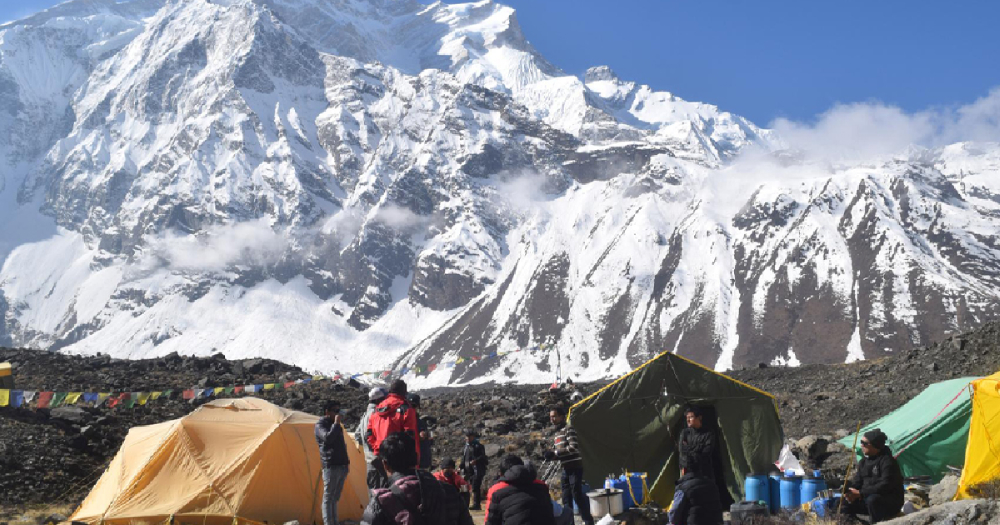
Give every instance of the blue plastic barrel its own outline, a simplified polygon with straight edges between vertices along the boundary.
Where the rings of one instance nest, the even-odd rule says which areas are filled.
[[[805,503],[811,501],[819,495],[819,492],[827,488],[825,481],[822,477],[810,477],[802,480],[800,491],[800,502]]]
[[[783,476],[780,482],[780,505],[782,509],[798,510],[801,503],[800,499],[802,480],[801,476]]]
[[[643,480],[645,473],[631,473],[626,476],[624,474],[620,476],[619,480],[625,483],[623,490],[624,508],[627,509],[635,506],[639,506],[643,504],[645,494]],[[634,496],[637,501],[633,500],[633,494]]]
[[[745,481],[745,501],[755,502],[762,501],[766,505],[770,505],[770,499],[769,480],[767,475],[763,474],[749,474]]]
[[[772,515],[776,514],[781,507],[780,500],[780,481],[782,476],[779,474],[769,475],[769,492],[770,496],[769,505],[769,509]]]

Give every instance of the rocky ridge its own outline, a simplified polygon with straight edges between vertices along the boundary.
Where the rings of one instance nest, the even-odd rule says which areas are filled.
[[[980,330],[891,358],[836,366],[770,367],[733,371],[730,376],[775,394],[787,440],[796,447],[803,460],[816,462],[833,479],[842,474],[849,458],[843,447],[825,446],[859,421],[871,421],[894,410],[931,383],[955,377],[985,375],[1000,369],[1000,324],[994,323]],[[4,506],[45,502],[57,497],[79,500],[86,492],[88,483],[113,456],[129,428],[183,416],[204,402],[175,399],[162,399],[134,409],[106,409],[66,408],[33,410],[0,408],[0,465],[0,491]],[[100,357],[71,356],[26,350],[0,350],[0,361],[14,361],[18,388],[147,391],[175,388],[230,386],[235,384],[294,380],[308,375],[299,368],[268,360],[229,361],[220,356],[201,358],[170,356],[158,359],[129,361]],[[434,457],[461,455],[464,427],[477,428],[482,434],[494,469],[502,454],[514,453],[538,460],[549,441],[548,410],[553,403],[566,403],[564,390],[551,394],[547,385],[510,385],[506,384],[420,390],[425,403],[421,411],[435,434]],[[366,402],[366,387],[360,384],[320,381],[265,393],[265,399],[295,409],[317,414],[325,398],[340,398],[347,410],[348,429],[360,419]],[[577,384],[583,394],[596,390],[602,384]]]

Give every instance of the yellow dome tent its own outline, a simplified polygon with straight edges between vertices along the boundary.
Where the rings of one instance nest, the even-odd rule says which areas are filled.
[[[988,492],[996,492],[988,487],[1000,482],[1000,427],[1000,372],[987,377],[975,380],[971,384],[972,411],[964,465],[956,499],[963,499],[983,497],[983,488]]]
[[[215,400],[180,419],[130,430],[119,452],[71,519],[92,524],[123,525],[169,524],[216,525],[263,524],[279,525],[295,519],[304,525],[322,524],[322,498],[323,486],[320,455],[314,436],[314,426],[319,417],[282,408],[257,398]],[[350,435],[345,433],[351,468],[339,504],[340,519],[359,519],[368,501],[363,452]]]

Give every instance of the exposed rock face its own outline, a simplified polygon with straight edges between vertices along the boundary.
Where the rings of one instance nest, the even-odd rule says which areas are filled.
[[[759,363],[834,363],[894,355],[997,318],[1000,302],[1000,145],[964,143],[858,166],[818,166],[781,150],[780,138],[735,115],[621,79],[606,67],[591,68],[582,79],[562,73],[527,42],[511,8],[491,2],[425,5],[412,0],[79,1],[0,27],[0,224],[0,334],[0,344],[139,358],[175,352],[286,359],[312,370],[368,370],[450,364],[413,380],[422,385],[498,381],[551,381],[556,375],[593,379],[615,376],[668,348],[719,370]],[[749,169],[739,155],[751,148],[765,151],[772,166],[802,171],[792,181]]]

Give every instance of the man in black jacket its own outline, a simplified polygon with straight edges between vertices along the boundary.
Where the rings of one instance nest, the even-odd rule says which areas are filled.
[[[344,484],[349,472],[349,459],[344,438],[340,403],[335,400],[329,400],[324,406],[324,416],[315,424],[315,435],[320,451],[323,468],[324,492],[322,509],[324,525],[339,525],[337,505],[340,498]]]
[[[703,475],[713,480],[716,485],[723,507],[727,507],[734,502],[724,481],[723,466],[718,434],[714,420],[706,421],[705,417],[706,411],[703,407],[692,405],[685,408],[685,419],[687,426],[681,432],[678,445],[678,449],[682,470],[685,466],[686,458],[697,457]]]
[[[886,444],[887,437],[879,428],[864,433],[861,443],[864,456],[858,464],[855,475],[849,484],[849,488],[845,496],[849,503],[844,511],[849,514],[868,514],[872,524],[894,518],[900,512],[904,498],[903,477],[899,466],[890,449]]]
[[[470,510],[481,510],[482,498],[482,486],[486,473],[486,469],[488,460],[486,455],[485,448],[479,441],[477,432],[472,429],[465,430],[466,442],[460,466],[461,469],[472,486],[472,493],[473,505]]]
[[[684,466],[681,471],[682,476],[676,483],[673,503],[669,515],[670,525],[718,525],[723,523],[723,508],[715,481],[706,474],[708,466],[704,462],[704,457],[694,454],[680,457]]]
[[[520,457],[511,455],[504,458],[500,465],[501,475],[496,484],[491,487],[487,496],[487,506],[485,520],[485,525],[554,525],[555,521],[552,502],[547,485],[542,481],[537,479],[532,469],[525,465]]]

